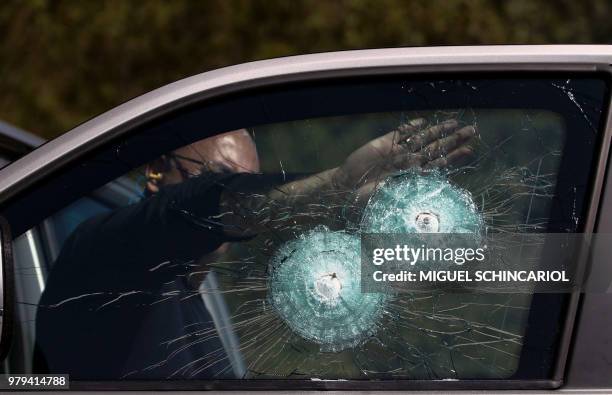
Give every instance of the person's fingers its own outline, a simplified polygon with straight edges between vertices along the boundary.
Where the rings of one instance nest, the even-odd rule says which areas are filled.
[[[425,127],[427,123],[426,119],[422,118],[417,118],[409,121],[400,125],[397,130],[397,142],[401,142],[404,141],[411,136],[420,131]]]
[[[476,135],[476,129],[472,126],[466,126],[443,138],[437,140],[424,147],[421,151],[423,153],[432,160],[444,156],[453,150],[464,144]]]
[[[459,126],[457,120],[451,119],[430,127],[419,133],[413,135],[407,138],[404,143],[410,152],[415,152],[440,139]]]
[[[473,148],[464,145],[450,152],[446,155],[435,159],[430,161],[422,167],[426,169],[437,168],[442,168],[450,166],[457,167],[461,165],[470,160],[473,154]]]
[[[474,149],[470,146],[464,145],[454,150],[446,155],[447,163],[448,166],[452,166],[456,167],[462,165],[463,165],[473,159],[474,153]]]
[[[427,122],[424,118],[416,118],[400,125],[398,128],[384,135],[373,141],[373,144],[383,152],[387,152],[393,154],[405,149],[404,144],[409,137],[416,134],[424,128]]]
[[[423,118],[417,118],[401,125],[396,129],[389,132],[369,142],[367,145],[379,152],[383,156],[391,154],[392,155],[400,151],[405,150],[405,146],[403,145],[408,137],[409,136],[419,132],[426,124],[426,120]]]
[[[419,153],[405,153],[403,154],[399,154],[394,156],[391,161],[391,171],[404,170],[415,167],[419,167],[424,165],[428,162],[428,158],[425,154]]]

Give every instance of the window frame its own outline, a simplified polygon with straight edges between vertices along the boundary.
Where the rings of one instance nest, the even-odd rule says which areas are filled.
[[[256,88],[269,88],[292,82],[308,82],[343,77],[367,77],[385,75],[417,75],[434,74],[442,76],[471,73],[516,73],[551,72],[604,73],[612,79],[612,48],[607,46],[559,46],[555,47],[531,46],[527,47],[472,47],[447,49],[439,48],[371,50],[312,55],[258,62],[214,71],[174,83],[129,102],[87,122],[0,171],[0,205],[4,205],[44,180],[105,145],[130,134],[144,125],[194,104],[244,92]],[[580,295],[572,294],[569,298],[562,337],[552,379],[548,380],[488,380],[440,381],[418,380],[377,381],[312,381],[308,382],[292,380],[239,380],[127,382],[74,382],[74,389],[246,389],[269,389],[292,388],[299,382],[301,389],[474,389],[556,388],[562,385],[570,342]],[[593,182],[586,201],[585,232],[593,232],[612,135],[612,116],[608,99],[602,117],[605,121],[595,154]]]

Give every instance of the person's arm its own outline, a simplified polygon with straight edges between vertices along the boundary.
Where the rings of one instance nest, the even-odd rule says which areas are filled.
[[[403,125],[397,129],[369,142],[352,153],[341,166],[295,181],[275,187],[263,183],[252,175],[241,175],[224,188],[221,200],[222,221],[226,226],[226,233],[237,236],[255,234],[273,227],[280,229],[298,224],[322,224],[343,226],[357,215],[377,185],[386,177],[399,171],[416,168],[444,167],[457,164],[472,153],[468,144],[476,133],[474,126],[459,127],[457,120],[450,120],[426,128],[424,119],[417,119]]]
[[[103,271],[115,268],[124,273],[145,273],[151,268],[165,261],[176,261],[187,262],[217,249],[221,243],[231,239],[215,219],[219,212],[219,201],[223,183],[235,176],[230,174],[218,174],[210,173],[186,181],[182,183],[161,188],[159,192],[143,199],[137,203],[96,216],[79,225],[66,242],[56,262],[52,275],[59,270],[84,270]]]
[[[470,126],[459,128],[457,122],[452,120],[424,129],[424,121],[416,120],[369,142],[351,154],[341,166],[295,181],[279,185],[263,175],[208,173],[162,188],[158,192],[137,203],[100,216],[79,227],[62,251],[61,258],[67,262],[111,266],[116,265],[125,270],[147,268],[167,260],[180,259],[186,262],[213,251],[224,242],[253,236],[261,232],[302,225],[324,224],[342,226],[351,214],[351,210],[358,211],[380,181],[394,172],[414,167],[444,166],[455,162],[469,154],[467,143],[475,134],[474,128]]]

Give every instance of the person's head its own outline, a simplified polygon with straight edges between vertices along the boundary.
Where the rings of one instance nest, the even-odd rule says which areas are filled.
[[[147,165],[146,170],[147,183],[146,187],[149,193],[156,193],[162,186],[184,182],[186,178],[206,172],[255,173],[260,171],[259,160],[255,144],[247,130],[241,129],[235,131],[227,132],[204,139],[178,149],[169,154],[164,155]]]

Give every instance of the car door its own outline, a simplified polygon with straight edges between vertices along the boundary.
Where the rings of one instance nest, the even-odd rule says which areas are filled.
[[[605,46],[388,49],[321,54],[257,62],[218,70],[176,82],[128,102],[74,129],[0,171],[0,211],[14,239],[16,292],[3,300],[29,309],[3,321],[16,320],[18,347],[13,347],[4,365],[8,374],[69,375],[70,388],[77,389],[537,389],[562,387],[581,294],[574,289],[545,291],[467,289],[457,292],[434,287],[422,292],[365,292],[360,244],[369,234],[460,233],[519,237],[592,234],[595,229],[610,139],[608,115],[612,51]],[[78,211],[45,259],[45,276],[36,275],[42,258],[27,260],[19,250],[40,251],[31,233]],[[545,246],[520,247],[511,254],[518,263],[539,268],[547,258]],[[128,182],[130,195],[100,209],[92,202]],[[569,263],[574,273],[583,273],[588,262],[576,256]],[[35,284],[40,292],[24,294]]]

